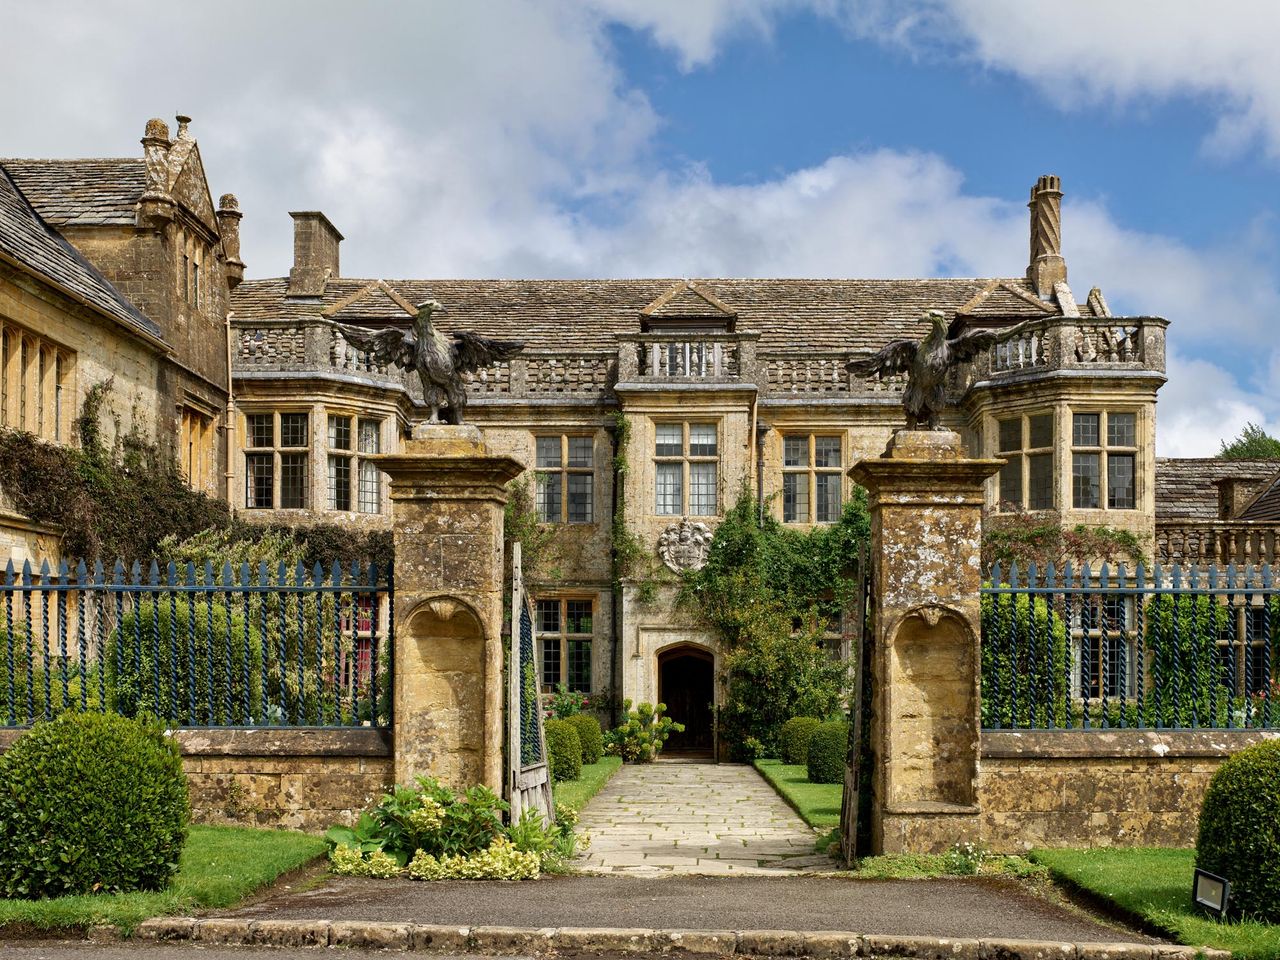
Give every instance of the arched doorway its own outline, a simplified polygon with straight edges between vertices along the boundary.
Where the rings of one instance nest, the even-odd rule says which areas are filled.
[[[712,756],[714,749],[714,665],[712,653],[703,648],[691,645],[682,645],[660,652],[658,659],[659,701],[667,705],[667,715],[685,726],[684,733],[671,733],[664,749],[664,755]]]

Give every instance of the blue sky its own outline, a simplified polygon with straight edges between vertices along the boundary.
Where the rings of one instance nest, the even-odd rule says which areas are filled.
[[[0,102],[1,155],[134,156],[147,117],[189,113],[215,193],[236,192],[245,211],[243,252],[251,276],[282,275],[291,260],[289,209],[321,208],[343,229],[343,273],[354,276],[1018,276],[1026,266],[1026,193],[1038,174],[1056,172],[1065,182],[1063,248],[1078,299],[1099,284],[1116,312],[1160,314],[1171,319],[1169,383],[1161,392],[1157,447],[1170,456],[1208,454],[1251,419],[1280,433],[1280,342],[1277,338],[1280,85],[1272,38],[1280,33],[1280,3],[1240,0],[1206,10],[1198,0],[701,0],[364,0],[228,0],[215,6],[145,0],[50,0],[6,8],[6,25],[25,40],[0,65],[3,88],[32,91]]]

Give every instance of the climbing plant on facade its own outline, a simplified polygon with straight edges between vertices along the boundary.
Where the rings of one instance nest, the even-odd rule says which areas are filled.
[[[823,645],[827,625],[841,616],[855,589],[853,559],[871,531],[864,490],[856,488],[838,523],[804,530],[788,528],[766,513],[762,517],[758,501],[744,488],[715,534],[704,568],[685,575],[681,601],[701,612],[722,637],[724,653],[722,659],[726,695],[720,713],[718,729],[737,758],[777,755],[780,726],[794,716],[828,717],[838,710],[847,680],[846,668]]]

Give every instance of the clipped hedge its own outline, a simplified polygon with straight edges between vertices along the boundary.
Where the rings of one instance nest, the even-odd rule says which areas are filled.
[[[67,712],[52,721],[37,724],[0,758],[0,896],[32,899],[68,895],[162,889],[176,871],[190,816],[188,788],[177,746],[155,721],[124,718],[116,714]]]
[[[578,734],[582,752],[582,763],[587,764],[593,764],[599,762],[603,753],[603,731],[597,719],[590,714],[578,713],[566,718],[566,722],[573,725]]]
[[[834,784],[843,782],[845,771],[849,725],[844,720],[834,720],[819,724],[812,733],[808,748],[807,764],[809,781],[813,783],[825,783]]]
[[[574,780],[580,778],[583,759],[582,745],[576,727],[566,720],[550,719],[545,722],[545,735],[551,776],[554,782]]]
[[[1196,862],[1198,867],[1227,878],[1231,883],[1230,906],[1232,914],[1268,923],[1280,923],[1280,740],[1271,740],[1251,746],[1226,759],[1214,774],[1204,798],[1200,820]]]
[[[813,733],[820,724],[820,720],[810,717],[793,717],[782,725],[779,735],[779,745],[781,758],[784,763],[794,765],[805,765],[808,761],[809,743]]]

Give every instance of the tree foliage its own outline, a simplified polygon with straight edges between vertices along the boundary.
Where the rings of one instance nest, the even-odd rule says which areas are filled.
[[[804,531],[786,528],[770,515],[761,516],[757,500],[745,488],[716,532],[704,568],[685,576],[681,601],[699,610],[724,639],[722,662],[726,692],[718,727],[735,759],[778,754],[781,725],[797,715],[825,719],[838,710],[847,679],[846,667],[821,646],[827,622],[841,615],[854,592],[858,549],[871,532],[864,490],[857,489],[836,524]]]
[[[1059,570],[1067,561],[1078,567],[1085,563],[1118,562],[1139,563],[1145,560],[1141,542],[1132,532],[1108,526],[1092,526],[1080,524],[1065,529],[1056,515],[1046,517],[1020,511],[1011,513],[989,514],[984,517],[981,563],[984,571],[989,572],[997,562],[1006,572],[1015,561],[1023,572],[1033,562],[1041,572],[1052,562]]]
[[[1261,425],[1248,421],[1239,435],[1230,441],[1223,440],[1217,458],[1230,460],[1251,459],[1280,458],[1280,439],[1269,435]]]

